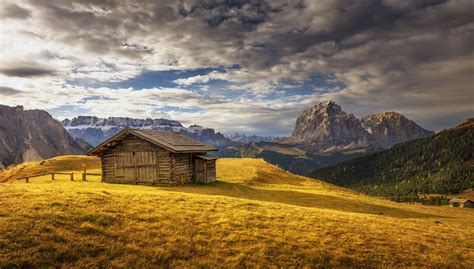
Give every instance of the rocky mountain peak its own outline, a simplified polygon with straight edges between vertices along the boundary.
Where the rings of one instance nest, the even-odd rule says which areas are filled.
[[[39,110],[24,110],[23,106],[12,107],[0,105],[0,169],[12,164],[15,164],[27,161],[34,161],[55,156],[69,154],[79,154],[83,152],[85,144],[78,144],[68,133],[59,122],[52,118],[50,114],[45,111]]]
[[[296,121],[295,128],[291,136],[283,141],[283,143],[298,145],[309,151],[316,152],[323,152],[335,150],[343,150],[371,146],[387,148],[395,144],[432,135],[433,132],[426,130],[397,112],[386,112],[368,115],[361,120],[357,119],[353,114],[344,112],[340,106],[334,102],[330,101],[325,101],[303,111]]]
[[[314,106],[312,110],[313,114],[315,112],[317,113],[326,114],[330,116],[342,114],[347,114],[342,110],[341,106],[332,101],[324,101]]]
[[[283,141],[283,143],[301,145],[308,151],[319,152],[327,150],[343,149],[362,147],[367,147],[370,142],[370,136],[362,127],[360,122],[353,114],[349,114],[343,111],[339,105],[331,101],[326,101],[305,110],[297,119],[294,131],[291,136]]]
[[[383,112],[376,114],[371,114],[361,119],[361,121],[364,127],[374,138],[378,146],[386,148],[390,147],[395,144],[415,139],[423,138],[434,134],[434,132],[427,130],[400,114],[395,112]]]

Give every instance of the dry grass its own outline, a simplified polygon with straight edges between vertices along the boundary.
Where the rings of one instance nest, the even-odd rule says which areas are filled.
[[[474,210],[456,208],[398,204],[368,197],[334,186],[287,173],[261,160],[253,159],[220,159],[217,166],[219,182],[208,186],[191,185],[174,187],[156,187],[106,184],[97,180],[90,182],[71,182],[66,178],[53,182],[47,177],[32,179],[29,184],[16,180],[13,171],[5,171],[10,181],[0,184],[0,267],[106,267],[253,267],[257,266],[302,267],[423,267],[472,268],[474,264]],[[48,169],[80,172],[81,162],[89,161],[92,168],[97,159],[82,157],[62,157],[47,161]],[[23,173],[39,171],[39,163],[31,163],[16,172]]]
[[[14,166],[0,173],[0,182],[11,181],[17,180],[24,177],[29,176],[39,175],[47,173],[56,172],[60,172],[79,171],[83,169],[83,165],[86,165],[87,169],[91,171],[97,172],[100,167],[100,162],[97,158],[93,157],[73,155],[68,155],[66,156],[62,156],[42,161],[25,163]]]

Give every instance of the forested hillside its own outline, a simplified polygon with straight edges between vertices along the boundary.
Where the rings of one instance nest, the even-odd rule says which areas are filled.
[[[474,119],[470,119],[458,127],[446,130],[430,137],[411,141],[396,145],[389,149],[351,160],[329,167],[318,169],[310,173],[311,177],[327,181],[338,185],[351,187],[372,195],[392,197],[415,196],[419,193],[432,193],[447,194],[458,193],[474,186],[474,162],[473,158],[474,148]]]

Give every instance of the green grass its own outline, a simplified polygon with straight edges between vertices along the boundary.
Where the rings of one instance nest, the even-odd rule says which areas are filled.
[[[97,158],[65,156],[42,163],[24,164],[21,170],[9,170],[0,175],[6,182],[0,184],[0,267],[144,267],[273,267],[365,267],[370,266],[393,267],[452,267],[470,268],[474,267],[474,210],[468,209],[399,204],[366,196],[328,184],[288,173],[257,159],[220,159],[217,164],[218,182],[210,185],[189,185],[170,187],[159,187],[109,184],[100,182],[98,178],[85,182],[70,182],[66,175],[53,182],[49,177],[32,178],[28,184],[15,178],[47,167],[51,171],[74,171],[79,175],[82,163],[89,162],[88,166],[98,171]]]

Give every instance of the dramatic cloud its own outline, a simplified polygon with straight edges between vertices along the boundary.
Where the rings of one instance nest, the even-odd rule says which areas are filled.
[[[161,116],[204,124],[226,131],[256,132],[280,135],[290,133],[297,115],[306,107],[325,99],[333,99],[358,116],[388,110],[398,111],[428,127],[437,130],[451,126],[474,114],[474,91],[472,75],[474,71],[474,2],[470,0],[437,1],[433,0],[401,1],[390,0],[276,1],[219,1],[187,0],[141,1],[121,0],[111,1],[69,0],[33,0],[29,1],[4,1],[1,6],[2,19],[0,30],[1,48],[0,65],[0,84],[29,93],[3,98],[3,103],[28,105],[47,109],[59,117],[72,116],[65,110],[96,115],[110,114],[140,117]],[[42,90],[47,90],[45,104],[33,101]],[[109,106],[121,105],[120,111],[106,111]],[[118,96],[143,99],[130,102]],[[43,63],[38,65],[24,63]]]
[[[31,13],[28,9],[23,8],[13,3],[3,3],[1,7],[0,16],[4,18],[5,19],[26,19],[30,17]]]
[[[8,67],[0,68],[0,73],[6,75],[6,76],[19,77],[29,77],[48,76],[53,75],[57,72],[54,70],[46,67],[34,66],[25,66],[18,65],[16,66],[12,66]]]
[[[9,87],[0,86],[0,95],[9,96],[16,95],[22,93],[22,91]]]

